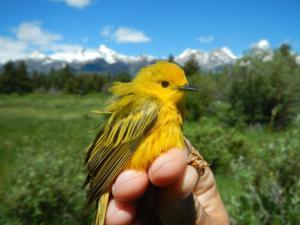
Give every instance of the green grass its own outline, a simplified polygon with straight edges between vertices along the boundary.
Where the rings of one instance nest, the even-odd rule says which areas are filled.
[[[232,176],[228,176],[228,175],[225,176],[220,174],[216,174],[215,176],[218,189],[221,195],[223,200],[225,203],[230,201],[230,198],[234,197],[238,197],[243,191],[243,188],[240,183],[239,183],[233,179],[232,180]]]
[[[14,167],[15,158],[19,153],[28,151],[31,152],[39,152],[38,149],[45,151],[54,151],[61,148],[65,148],[65,151],[70,151],[70,154],[78,154],[78,158],[83,157],[83,151],[94,134],[90,130],[95,127],[100,121],[99,115],[92,113],[92,110],[101,108],[106,98],[106,97],[100,94],[95,94],[81,97],[73,95],[46,95],[33,94],[24,96],[14,95],[0,95],[0,189],[5,183],[6,178],[10,176],[10,172]],[[36,155],[32,155],[32,161]]]

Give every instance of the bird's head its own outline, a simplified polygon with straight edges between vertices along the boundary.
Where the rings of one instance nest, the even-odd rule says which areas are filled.
[[[140,71],[132,82],[132,83],[139,92],[159,98],[163,102],[170,102],[176,103],[182,100],[184,96],[184,92],[188,90],[197,90],[189,86],[184,71],[176,64],[165,61],[160,61],[156,63],[148,66],[144,68]]]

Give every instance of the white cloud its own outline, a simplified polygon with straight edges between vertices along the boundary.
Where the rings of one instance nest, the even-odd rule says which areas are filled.
[[[111,40],[117,43],[146,43],[151,41],[151,39],[145,34],[141,31],[126,27],[120,27],[116,29],[111,28],[113,27],[107,26],[101,30],[101,36],[102,36]]]
[[[115,38],[117,43],[142,43],[149,42],[150,40],[150,38],[146,36],[143,32],[136,30],[124,27],[120,27],[122,28],[118,28],[115,32]]]
[[[25,22],[21,23],[18,27],[14,29],[16,34],[16,38],[21,42],[25,43],[29,46],[34,48],[38,46],[39,50],[46,51],[76,51],[82,47],[78,45],[73,45],[61,43],[57,42],[63,40],[63,36],[59,34],[49,32],[43,29],[41,23],[37,21],[32,21],[34,22]]]
[[[27,53],[28,45],[25,43],[20,41],[14,40],[10,38],[4,37],[0,37],[0,50],[1,48],[0,55],[0,62],[3,63],[9,60],[14,60],[23,58],[26,54]]]
[[[59,2],[63,2],[67,4],[68,6],[77,8],[81,9],[91,4],[91,0],[52,0],[50,1]]]
[[[214,36],[213,35],[210,35],[206,36],[202,36],[196,39],[199,41],[199,42],[207,44],[212,42],[214,40]]]
[[[15,36],[12,38],[4,36],[0,36],[0,62],[4,63],[9,60],[15,60],[28,57],[27,56],[31,53],[35,51],[42,52],[48,52],[46,51],[55,52],[75,52],[83,48],[81,45],[68,44],[63,42],[63,36],[59,34],[54,33],[44,30],[41,23],[36,21],[30,22],[25,22],[21,23],[18,27],[12,29]]]
[[[21,24],[15,29],[16,33],[16,37],[21,41],[31,44],[41,46],[45,46],[55,41],[62,40],[63,38],[61,35],[53,33],[46,31],[41,28],[41,23],[36,21],[32,22],[24,22]]]

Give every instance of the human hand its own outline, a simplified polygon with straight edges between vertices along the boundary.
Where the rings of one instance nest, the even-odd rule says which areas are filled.
[[[229,220],[227,214],[217,189],[212,171],[208,167],[205,171],[204,175],[199,178],[195,169],[191,166],[187,164],[187,152],[177,149],[173,149],[162,155],[155,160],[147,172],[143,171],[127,170],[122,172],[118,177],[112,188],[112,198],[109,203],[106,218],[106,225],[124,225],[141,224],[136,217],[137,208],[138,206],[137,201],[144,195],[150,184],[156,187],[154,192],[155,202],[155,210],[161,222],[166,225],[229,225]]]

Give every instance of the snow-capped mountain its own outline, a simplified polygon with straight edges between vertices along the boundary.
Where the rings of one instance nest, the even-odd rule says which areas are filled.
[[[46,73],[53,69],[57,70],[63,68],[67,63],[74,72],[102,72],[114,74],[125,71],[134,74],[142,67],[155,62],[156,61],[164,58],[158,58],[148,55],[130,56],[119,53],[111,49],[104,45],[100,45],[98,49],[81,49],[75,52],[59,52],[48,55],[46,55],[40,52],[33,52],[23,59],[26,63],[29,71],[37,71]],[[228,48],[224,47],[224,48],[217,49],[210,52],[206,52],[195,49],[187,49],[174,58],[176,62],[182,65],[192,57],[197,60],[201,69],[208,70],[213,70],[223,66],[233,64],[237,58]]]
[[[23,59],[26,62],[29,72],[36,71],[47,73],[52,69],[56,70],[63,68],[67,63],[74,72],[89,72],[109,73],[114,74],[122,72],[128,72],[134,75],[140,68],[159,60],[167,58],[160,58],[148,55],[131,56],[119,53],[111,49],[104,45],[100,45],[98,49],[80,49],[74,52],[57,52],[47,55],[40,52],[33,52]],[[175,62],[182,65],[192,58],[196,60],[202,70],[217,70],[225,66],[238,62],[246,66],[249,62],[240,60],[229,48],[223,47],[209,52],[196,49],[188,48],[178,55],[174,57]],[[260,57],[264,61],[272,60],[273,56],[273,50],[268,40],[263,39],[253,44],[252,44],[246,52],[247,55],[252,55]],[[300,56],[298,54],[296,61],[300,66]]]
[[[95,60],[96,59],[103,59],[109,64],[113,64],[118,62],[131,63],[137,62],[141,60],[144,60],[151,61],[155,58],[151,56],[129,56],[121,54],[109,48],[104,45],[99,45],[101,46],[97,49],[82,49],[76,52],[71,52],[55,53],[51,55],[50,56],[51,59],[59,61],[64,61],[68,63],[75,63],[73,62],[83,63]]]
[[[213,70],[221,66],[234,64],[233,63],[236,61],[237,57],[231,52],[231,50],[226,47],[222,47],[224,48],[217,49],[210,52],[205,52],[200,50],[194,49],[189,49],[189,48],[184,51],[176,57],[175,56],[175,61],[182,65],[187,61],[193,57],[198,63],[200,67],[201,68],[205,70]]]
[[[57,70],[63,68],[67,63],[74,72],[100,72],[111,73],[113,74],[126,71],[132,73],[132,74],[137,72],[137,70],[144,66],[154,62],[156,59],[152,56],[147,55],[135,56],[128,56],[117,52],[109,48],[104,45],[100,45],[99,49],[81,49],[75,52],[59,52],[48,55],[46,55],[40,52],[33,52],[23,59],[25,61],[30,72],[35,71],[44,72],[46,73],[53,69]]]

